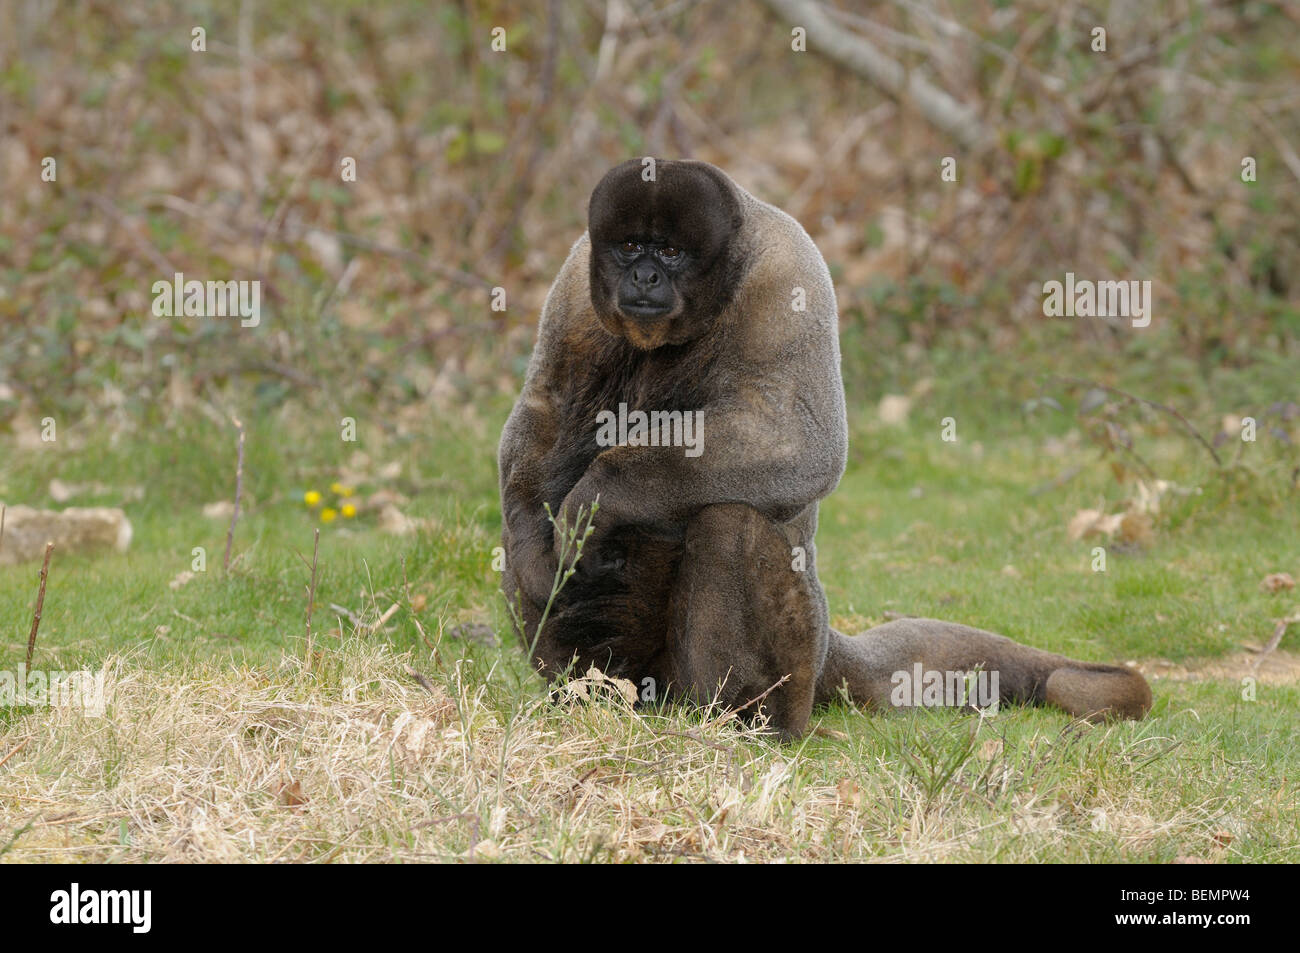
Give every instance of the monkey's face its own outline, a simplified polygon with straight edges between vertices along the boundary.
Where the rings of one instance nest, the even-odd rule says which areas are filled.
[[[735,284],[738,253],[735,240],[741,221],[740,202],[727,176],[706,163],[662,160],[655,163],[652,180],[646,180],[642,160],[631,160],[611,169],[593,191],[589,207],[590,265],[591,298],[603,327],[641,349],[684,343],[705,334],[731,299]]]

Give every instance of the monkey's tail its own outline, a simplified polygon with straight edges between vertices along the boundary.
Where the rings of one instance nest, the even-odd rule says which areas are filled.
[[[1022,645],[1003,636],[959,624],[930,619],[908,618],[883,624],[851,638],[832,629],[828,654],[818,683],[817,702],[833,701],[845,688],[854,704],[882,707],[929,704],[918,680],[937,679],[933,684],[950,684],[948,676],[974,672],[985,688],[995,687],[999,702],[1055,705],[1076,717],[1094,721],[1116,718],[1141,719],[1153,704],[1149,685],[1140,673],[1124,667],[1085,662]]]

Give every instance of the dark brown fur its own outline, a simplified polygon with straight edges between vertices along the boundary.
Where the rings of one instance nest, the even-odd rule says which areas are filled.
[[[934,670],[999,672],[1002,701],[1052,704],[1080,717],[1142,717],[1152,704],[1146,680],[1128,669],[1074,661],[968,627],[932,620],[900,620],[851,639],[831,629],[816,566],[817,501],[831,491],[843,471],[847,442],[833,289],[823,259],[798,224],[703,163],[659,161],[654,182],[643,182],[640,161],[612,169],[591,196],[590,232],[576,243],[548,297],[525,387],[503,433],[500,460],[506,570],[502,587],[521,612],[525,645],[537,640],[532,660],[549,678],[593,665],[668,697],[740,706],[785,679],[762,703],[772,727],[787,739],[804,733],[813,706],[845,692],[859,705],[889,706],[891,675],[920,663]],[[597,446],[597,415],[624,403],[631,409],[702,411],[705,452],[693,459],[679,447]],[[621,251],[639,244],[685,248],[689,256],[660,271],[671,284],[672,308],[648,317],[620,307]],[[576,573],[559,594],[543,632],[536,631],[557,567],[557,544],[542,505],[569,516],[598,497],[601,505]],[[806,296],[806,311],[790,307],[796,287]]]

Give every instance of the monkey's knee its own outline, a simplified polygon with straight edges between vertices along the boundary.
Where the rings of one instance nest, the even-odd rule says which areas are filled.
[[[807,729],[817,672],[825,653],[827,632],[820,590],[812,572],[795,572],[791,565],[791,545],[783,528],[749,505],[719,504],[704,508],[687,524],[685,557],[678,583],[670,646],[677,679],[687,692],[702,701],[716,699],[726,705],[740,705],[762,696],[761,709],[769,716],[771,727],[786,739],[798,737]]]
[[[769,522],[758,510],[744,503],[719,503],[703,507],[691,518],[688,528],[688,535],[705,533],[712,534],[739,531],[753,524]]]
[[[746,559],[759,555],[787,553],[789,542],[782,528],[753,507],[738,503],[706,505],[688,522],[685,541],[687,553],[698,559],[702,558],[740,567]]]
[[[1121,718],[1140,720],[1151,709],[1152,697],[1149,685],[1141,674],[1133,670],[1111,666],[1081,667],[1065,666],[1052,671],[1044,686],[1044,699],[1047,703],[1063,709],[1074,716],[1095,722]]]

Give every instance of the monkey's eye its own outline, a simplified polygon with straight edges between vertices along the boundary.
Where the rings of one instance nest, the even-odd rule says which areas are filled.
[[[666,260],[671,261],[677,260],[681,256],[682,252],[677,248],[673,246],[667,246],[659,251],[660,257]]]
[[[640,254],[643,250],[641,245],[638,243],[629,241],[621,244],[620,249],[624,254],[631,255]]]

